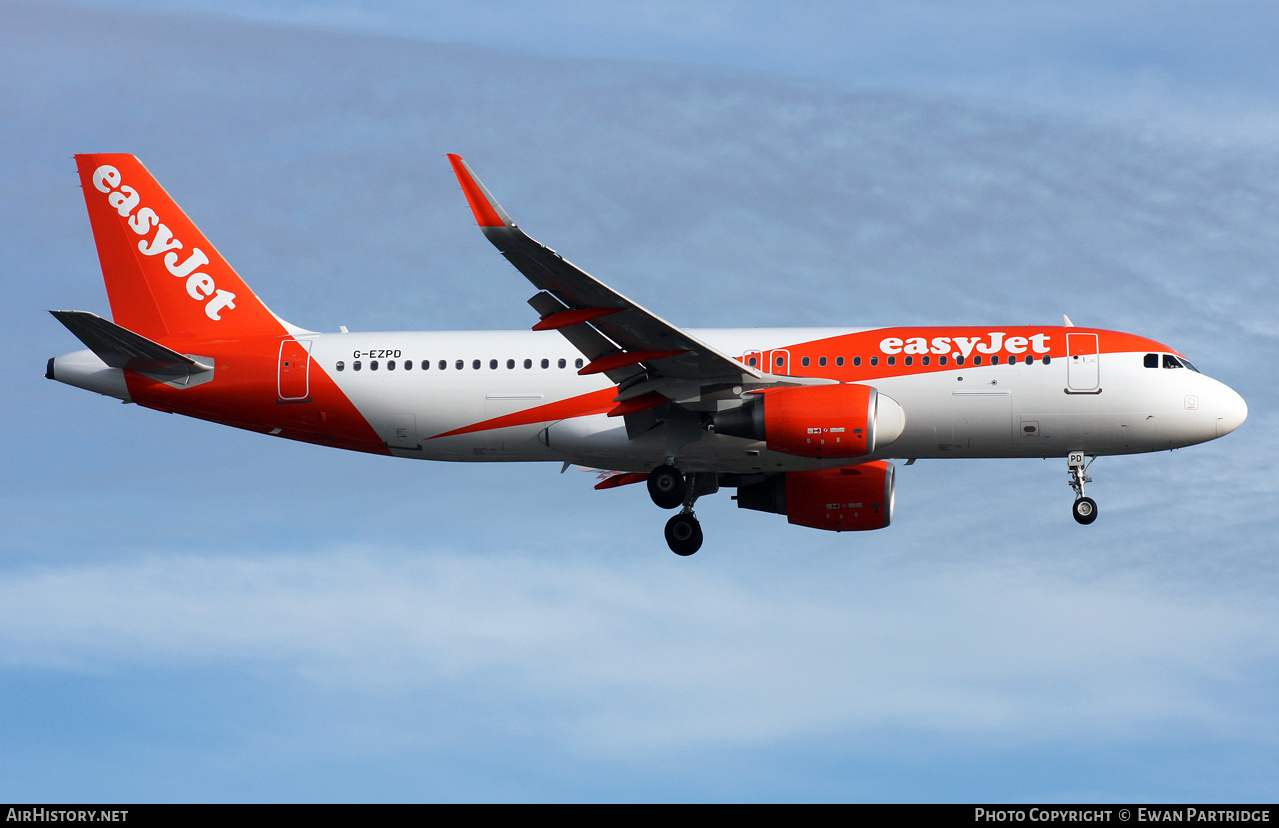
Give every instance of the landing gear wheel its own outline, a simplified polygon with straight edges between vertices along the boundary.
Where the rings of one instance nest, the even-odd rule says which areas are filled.
[[[674,509],[683,503],[685,495],[685,480],[683,474],[676,467],[669,465],[661,465],[654,469],[648,476],[647,485],[650,497],[657,506],[664,509]]]
[[[1096,456],[1086,461],[1085,453],[1081,451],[1073,451],[1068,454],[1068,471],[1070,485],[1076,495],[1072,510],[1073,517],[1080,525],[1088,525],[1095,521],[1097,514],[1097,506],[1095,501],[1085,495],[1085,484],[1093,481],[1086,473]]]
[[[665,529],[665,536],[669,547],[676,554],[682,556],[690,556],[699,550],[703,542],[703,534],[700,527],[700,523],[692,513],[681,513],[672,517],[667,523]]]

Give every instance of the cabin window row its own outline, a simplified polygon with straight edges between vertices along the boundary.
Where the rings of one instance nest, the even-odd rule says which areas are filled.
[[[430,360],[421,360],[418,364],[420,370],[425,371],[433,369],[441,371],[448,370],[451,361],[442,359],[434,363]],[[385,369],[391,371],[401,368],[405,371],[413,370],[416,363],[412,360],[397,361],[391,360],[384,363]],[[522,368],[533,369],[536,363],[542,369],[549,369],[552,365],[552,359],[543,358],[538,361],[527,358],[522,360]],[[458,359],[452,362],[453,370],[466,370],[467,360]],[[377,360],[370,360],[367,364],[368,371],[377,371],[384,365]],[[481,370],[486,362],[474,358],[470,363],[471,370]],[[362,360],[354,360],[351,364],[352,371],[362,371],[366,366]],[[490,370],[498,370],[502,362],[497,359],[489,359],[486,364]],[[560,358],[553,362],[558,369],[568,368],[568,359]],[[506,359],[505,364],[506,369],[513,370],[521,363],[514,359]],[[340,372],[346,370],[346,361],[338,361],[334,367]],[[574,367],[580,369],[585,365],[583,358],[578,358],[574,360]]]
[[[995,365],[1001,364],[1001,357],[996,355],[991,356],[988,363],[984,363],[983,355],[972,356],[971,365],[980,366],[984,364]],[[919,363],[922,367],[931,365],[931,357],[926,355],[919,357]],[[759,357],[752,356],[747,359],[747,364],[751,367],[759,367]],[[951,358],[946,356],[938,356],[936,365],[947,366]],[[968,363],[964,356],[953,357],[955,366],[963,366]],[[897,356],[887,356],[884,363],[888,366],[897,366]],[[863,363],[862,356],[854,356],[851,360],[852,367],[860,367]],[[868,361],[869,366],[875,367],[880,364],[880,356],[871,356]],[[776,367],[785,367],[786,357],[778,356],[774,359]],[[903,356],[902,365],[911,366],[915,364],[913,356]],[[818,367],[826,367],[829,359],[825,356],[819,356],[817,360]],[[811,366],[811,357],[805,356],[800,359],[801,366],[806,368]],[[1016,356],[1008,356],[1004,363],[1010,365],[1017,364],[1020,359]],[[839,356],[834,359],[835,367],[844,367],[845,357]],[[1023,360],[1026,365],[1033,364],[1037,359],[1032,355],[1026,355]],[[1046,365],[1051,363],[1051,357],[1046,355],[1038,360]]]

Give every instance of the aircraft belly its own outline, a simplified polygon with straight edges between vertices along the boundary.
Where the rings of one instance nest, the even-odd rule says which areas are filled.
[[[1011,451],[1013,427],[1012,422],[1013,400],[1011,390],[984,389],[969,391],[953,391],[950,402],[950,450],[971,456],[1003,456]]]
[[[630,439],[621,418],[609,418],[604,414],[551,423],[539,436],[556,458],[579,464],[623,471],[648,471],[674,455],[681,470],[692,472],[710,471],[746,474],[764,472],[795,471],[849,465],[849,459],[819,461],[768,450],[762,442],[720,435],[702,430],[697,431],[691,440],[681,442],[673,454],[666,426],[659,426]]]

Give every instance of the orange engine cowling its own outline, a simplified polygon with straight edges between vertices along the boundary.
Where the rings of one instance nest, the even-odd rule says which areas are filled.
[[[891,462],[875,461],[848,467],[777,474],[760,483],[739,487],[737,498],[739,508],[786,514],[789,523],[833,531],[860,531],[884,528],[890,525],[895,501],[895,470]]]
[[[896,439],[904,427],[904,413],[897,403],[871,386],[856,384],[829,384],[772,389],[757,395],[757,399],[736,409],[716,414],[714,424],[716,433],[764,441],[769,450],[811,458],[848,458],[863,457]]]

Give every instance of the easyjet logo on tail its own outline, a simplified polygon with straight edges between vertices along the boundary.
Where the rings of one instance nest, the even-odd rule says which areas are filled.
[[[197,269],[209,263],[207,255],[198,248],[192,248],[184,261],[176,251],[184,249],[183,242],[175,237],[152,208],[140,206],[141,198],[134,188],[123,184],[120,172],[113,165],[101,165],[92,172],[92,182],[97,190],[107,195],[108,204],[124,218],[135,233],[146,238],[138,242],[138,248],[144,256],[163,255],[163,261],[168,272],[178,279],[184,279],[186,292],[192,299],[204,303],[205,314],[214,321],[221,321],[221,310],[235,308],[235,294],[225,290],[218,289],[213,278]]]

